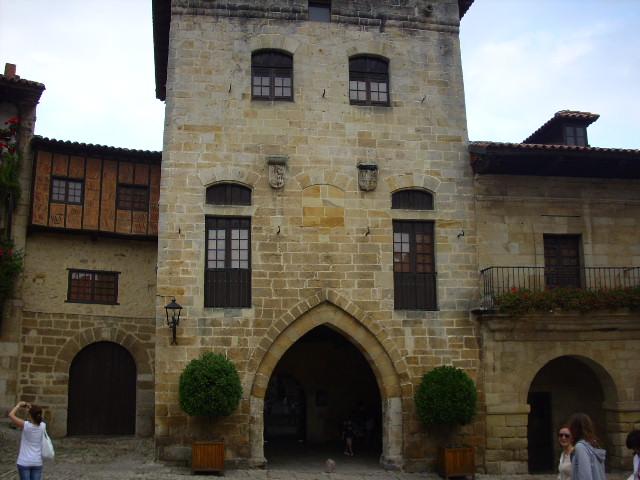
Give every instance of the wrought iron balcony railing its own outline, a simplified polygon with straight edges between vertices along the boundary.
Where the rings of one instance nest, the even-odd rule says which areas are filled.
[[[569,287],[594,290],[636,287],[640,286],[640,267],[553,267],[555,268],[526,266],[520,267],[511,267],[493,266],[481,270],[482,288],[482,308],[491,309],[495,307],[495,298],[502,294],[517,290],[539,291],[548,288]]]

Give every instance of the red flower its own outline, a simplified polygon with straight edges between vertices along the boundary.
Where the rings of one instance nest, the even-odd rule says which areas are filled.
[[[518,292],[518,288],[514,287],[511,287],[511,293],[516,293]]]

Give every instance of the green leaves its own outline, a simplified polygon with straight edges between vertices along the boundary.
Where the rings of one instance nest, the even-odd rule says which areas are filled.
[[[415,395],[415,399],[417,414],[421,421],[427,426],[440,425],[464,425],[470,423],[476,412],[477,394],[475,385],[471,378],[462,370],[451,366],[442,366],[434,369],[424,375]]]
[[[179,385],[179,399],[181,408],[189,415],[196,416],[216,417],[230,415],[238,407],[242,394],[242,389],[240,379],[234,364],[221,355],[206,351],[199,359],[192,360],[187,366],[181,375]]]

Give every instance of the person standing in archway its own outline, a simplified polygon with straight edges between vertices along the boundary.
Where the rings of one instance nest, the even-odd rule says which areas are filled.
[[[589,416],[583,413],[576,413],[569,419],[569,427],[574,445],[574,451],[572,459],[572,480],[606,480],[605,465],[606,451],[600,448],[594,429],[593,424]]]
[[[567,425],[563,425],[558,432],[558,441],[562,449],[560,456],[558,468],[558,473],[557,480],[571,480],[571,455],[573,451],[571,432]]]
[[[627,435],[626,442],[626,447],[634,451],[633,464],[633,474],[626,480],[640,480],[640,430],[633,430]]]
[[[42,456],[42,446],[44,434],[46,427],[45,423],[42,419],[42,408],[35,405],[30,405],[23,401],[21,401],[12,409],[8,415],[10,419],[18,428],[22,430],[19,454],[17,460],[17,467],[20,480],[40,480],[42,476],[43,463]],[[17,411],[23,407],[28,409],[28,413],[30,420],[23,420],[17,416]]]

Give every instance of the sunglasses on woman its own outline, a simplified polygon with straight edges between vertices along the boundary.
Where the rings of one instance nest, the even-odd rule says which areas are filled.
[[[558,437],[563,438],[570,438],[571,436],[570,434],[566,433],[560,433],[559,432]]]

